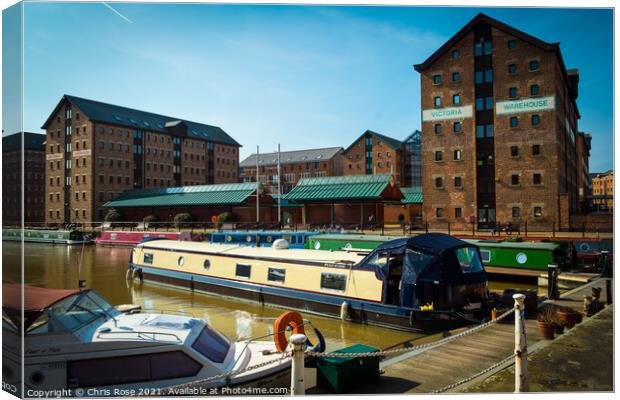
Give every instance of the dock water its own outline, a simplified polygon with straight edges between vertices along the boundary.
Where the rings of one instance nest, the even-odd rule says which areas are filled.
[[[450,391],[457,391],[471,384],[513,364],[512,358],[502,364],[496,365],[514,353],[515,330],[513,321],[491,325],[484,329],[441,346],[417,353],[407,354],[391,360],[386,360],[380,365],[384,372],[379,381],[359,387],[353,393],[430,393],[443,390],[449,386],[462,381],[459,385],[450,388]],[[579,311],[583,310],[584,296],[590,296],[593,287],[601,287],[600,301],[604,303],[607,299],[606,278],[597,278],[573,290],[563,293],[558,300],[548,300],[544,301],[559,305],[571,307]],[[528,353],[531,354],[552,341],[541,340],[535,319],[526,319],[526,330]],[[475,379],[468,379],[477,375]]]

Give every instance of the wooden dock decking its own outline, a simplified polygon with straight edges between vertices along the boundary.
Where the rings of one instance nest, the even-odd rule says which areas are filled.
[[[386,360],[382,364],[382,368],[385,372],[379,381],[362,386],[352,393],[428,393],[443,389],[447,386],[471,377],[489,368],[514,353],[514,322],[510,321],[496,324],[441,346],[431,348],[408,357],[402,356]],[[601,287],[601,301],[606,302],[606,278],[598,278],[578,288],[563,294],[560,299],[550,302],[571,307],[579,311],[583,310],[583,295],[591,295],[591,287]],[[526,333],[529,354],[550,342],[541,340],[535,319],[527,319],[526,324]],[[513,364],[511,359],[505,366]]]

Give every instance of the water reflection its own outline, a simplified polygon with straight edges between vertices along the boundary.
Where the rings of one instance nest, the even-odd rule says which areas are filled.
[[[117,248],[97,246],[68,246],[31,243],[26,243],[24,251],[25,283],[52,288],[77,288],[79,279],[85,279],[87,287],[93,288],[114,305],[131,303],[141,305],[144,309],[155,310],[166,310],[189,313],[212,324],[230,338],[253,337],[264,335],[272,331],[273,320],[281,313],[282,309],[267,307],[251,302],[225,298],[221,296],[198,293],[150,282],[128,285],[125,276],[131,250],[127,248]],[[307,314],[303,316],[311,320],[314,325],[319,328],[325,337],[328,350],[332,350],[358,343],[362,343],[381,348],[401,343],[422,336],[419,334],[338,321],[340,320]],[[20,280],[19,265],[20,244],[11,242],[3,242],[3,263],[5,270],[5,279],[16,282]]]

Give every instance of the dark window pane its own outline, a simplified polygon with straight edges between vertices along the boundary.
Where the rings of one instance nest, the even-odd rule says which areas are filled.
[[[475,83],[478,84],[483,83],[484,75],[483,71],[475,71]]]
[[[200,353],[214,362],[221,363],[225,359],[230,347],[230,341],[217,331],[211,329],[207,326],[205,326],[200,335],[192,345],[192,347]]]
[[[512,74],[516,74],[517,70],[517,68],[516,64],[509,64],[508,67],[508,73],[512,75]]]
[[[285,278],[286,270],[282,268],[269,268],[268,271],[268,281],[279,282],[283,283],[285,282]]]
[[[540,145],[536,144],[534,145],[532,145],[532,155],[539,155],[540,153]]]
[[[440,84],[441,82],[441,75],[434,75],[433,78],[433,83],[436,84]]]
[[[531,122],[532,120],[532,125],[535,126],[540,124],[540,116],[538,115],[532,115]]]
[[[455,208],[455,218],[460,218],[462,215],[462,209],[460,208]]]
[[[453,50],[452,53],[452,57],[453,59],[457,59],[460,57],[460,53],[459,50]]]
[[[516,97],[517,97],[517,89],[516,87],[513,87],[509,88],[509,97],[513,98]]]
[[[538,61],[531,61],[529,65],[530,69],[530,71],[534,71],[538,70],[539,66]]]
[[[251,265],[247,264],[236,264],[236,276],[241,277],[250,278],[251,272]]]
[[[518,118],[516,117],[511,117],[510,120],[510,126],[513,127],[517,127],[518,125]]]
[[[335,290],[343,292],[346,290],[346,275],[337,274],[329,273],[321,273],[321,288],[326,289]]]
[[[460,132],[461,130],[461,123],[459,122],[455,122],[453,125],[453,131],[456,132]]]
[[[481,43],[475,43],[474,52],[474,54],[477,58],[477,56],[481,56],[483,51],[483,44]]]
[[[442,218],[444,216],[443,209],[444,208],[437,208],[436,211],[436,215],[438,218]]]
[[[510,151],[512,157],[515,157],[519,155],[518,146],[511,146]]]
[[[437,188],[439,188],[443,187],[443,179],[442,177],[439,177],[435,178],[435,183]]]
[[[515,174],[511,176],[511,184],[514,185],[518,185],[519,183],[519,175]]]
[[[518,207],[513,207],[512,210],[512,215],[514,218],[518,218],[520,215],[520,208]]]
[[[440,124],[435,124],[434,129],[435,127],[435,132],[436,134],[440,134],[442,130],[442,125]]]
[[[539,94],[539,85],[535,84],[536,85],[531,85],[531,95],[533,95],[534,96]]]
[[[454,72],[452,75],[452,81],[456,82],[459,81],[460,81],[460,73],[458,72]]]
[[[542,181],[541,174],[537,173],[534,173],[533,176],[533,183],[536,185],[541,184]]]
[[[516,40],[508,40],[507,45],[508,49],[512,49],[516,48]]]

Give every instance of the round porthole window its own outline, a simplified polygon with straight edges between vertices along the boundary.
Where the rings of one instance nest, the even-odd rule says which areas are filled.
[[[232,241],[232,237],[233,236],[230,235],[226,236],[226,240],[227,242],[231,242]]]
[[[178,258],[178,266],[183,266],[184,264],[184,257],[182,256]]]
[[[521,264],[525,264],[527,262],[528,258],[526,254],[524,253],[519,253],[516,255],[516,259],[517,263]]]
[[[321,243],[317,241],[314,245],[314,249],[319,250],[321,246]]]
[[[267,236],[266,240],[267,240],[268,243],[271,243],[273,240],[272,236]]]
[[[579,250],[582,252],[589,252],[591,250],[590,247],[589,243],[584,242],[579,245]]]
[[[210,261],[207,259],[206,258],[203,264],[203,268],[206,270],[208,270],[210,267]]]
[[[246,237],[246,242],[248,242],[248,243],[252,241],[252,237],[249,235],[247,236]]]

